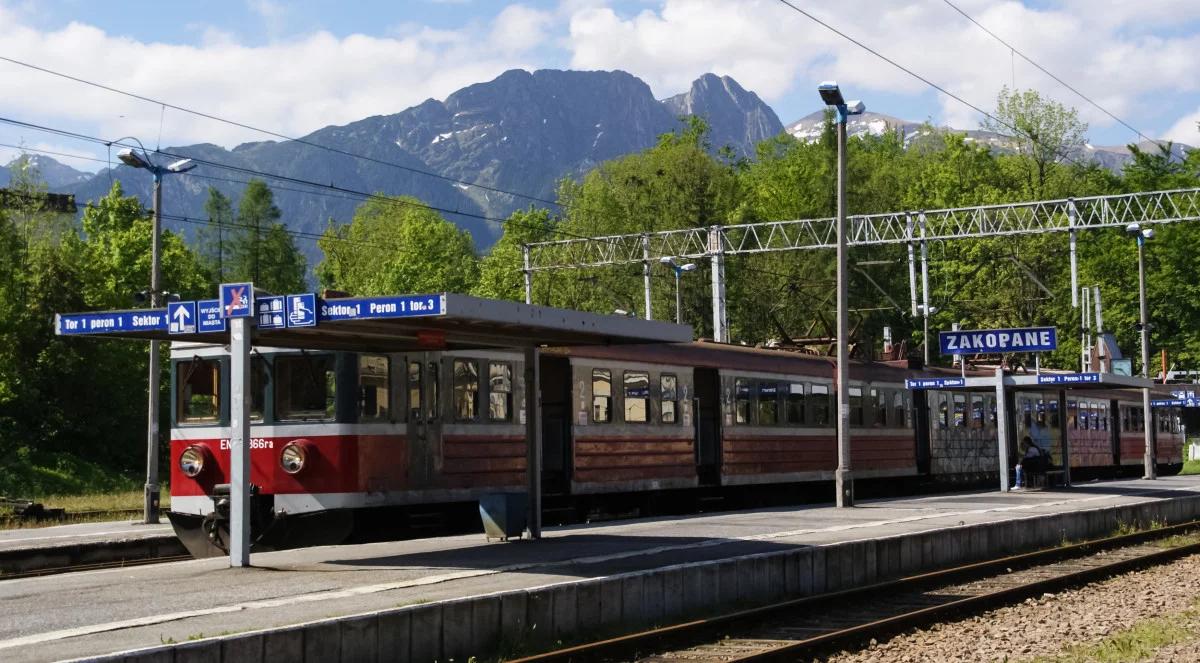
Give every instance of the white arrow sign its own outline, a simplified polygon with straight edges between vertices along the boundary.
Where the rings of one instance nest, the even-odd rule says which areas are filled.
[[[195,317],[195,302],[172,302],[168,304],[168,321],[169,323],[168,332],[172,334],[192,334],[196,333]]]

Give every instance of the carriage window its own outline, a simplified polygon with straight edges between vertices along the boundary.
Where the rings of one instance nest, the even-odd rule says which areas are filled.
[[[1078,429],[1078,411],[1077,402],[1073,400],[1068,400],[1067,408],[1068,414],[1068,425],[1070,429]]]
[[[935,392],[935,397],[938,404],[938,428],[945,429],[949,427],[949,407],[950,395],[939,392]]]
[[[864,422],[864,412],[863,393],[861,387],[849,387],[850,420],[850,424],[861,426]]]
[[[390,411],[390,391],[389,387],[390,361],[388,357],[376,355],[359,355],[359,421],[382,420],[388,420]]]
[[[1091,430],[1102,430],[1103,426],[1102,421],[1102,407],[1096,403],[1092,403],[1090,407],[1091,409]]]
[[[649,374],[645,372],[628,372],[623,373],[624,399],[624,421],[631,423],[644,423],[649,421],[649,405],[650,401],[649,386]]]
[[[764,382],[759,384],[758,415],[758,423],[761,425],[774,425],[778,423],[778,398],[780,390],[780,384],[772,382]]]
[[[669,424],[677,422],[676,410],[677,402],[677,376],[669,374],[664,374],[660,376],[661,422]]]
[[[1099,414],[1100,430],[1107,431],[1109,425],[1108,408],[1107,404],[1100,404],[1098,408],[1099,410]]]
[[[751,417],[752,387],[750,381],[745,379],[737,379],[735,382],[735,422],[739,424],[747,424],[751,423]]]
[[[987,426],[990,428],[995,428],[997,423],[997,416],[995,398],[994,396],[989,395],[985,397],[985,409],[987,413]]]
[[[787,422],[793,424],[805,424],[805,418],[804,406],[805,400],[805,387],[803,383],[793,383],[788,386],[788,392],[786,398],[786,414]]]
[[[830,406],[829,386],[821,384],[814,384],[810,386],[809,397],[809,402],[811,417],[811,423],[816,426],[828,426],[830,423]]]
[[[475,420],[478,408],[479,392],[479,383],[478,364],[475,360],[456,359],[452,361],[453,378],[454,416],[456,421],[471,421]]]
[[[973,429],[981,429],[984,425],[984,411],[983,396],[972,394],[970,397],[970,406],[969,410],[970,418],[969,427]]]
[[[336,387],[335,359],[333,355],[323,354],[280,355],[274,359],[275,386],[275,411],[279,420],[331,420],[335,418]]]
[[[592,421],[599,423],[607,423],[612,421],[612,404],[611,371],[606,369],[592,369],[592,388],[593,406]]]
[[[870,390],[873,403],[874,404],[872,421],[874,426],[881,427],[886,427],[888,424],[888,408],[886,391],[873,388]]]
[[[422,364],[418,362],[410,362],[408,369],[409,416],[411,421],[422,421],[421,399]]]
[[[892,409],[891,418],[892,426],[902,428],[906,426],[905,392],[898,390],[891,391]]]
[[[176,414],[178,423],[216,422],[220,417],[220,362],[198,358],[191,361],[181,361],[176,364]]]
[[[956,428],[962,428],[966,426],[966,394],[957,393],[953,395],[953,426]]]
[[[510,421],[512,408],[512,369],[511,364],[503,362],[489,362],[489,420],[494,421]]]
[[[264,412],[266,397],[266,389],[269,382],[269,366],[266,360],[260,356],[256,355],[251,358],[250,366],[251,370],[251,405],[250,414],[251,420],[261,422],[264,418]]]
[[[427,419],[430,421],[437,421],[440,409],[439,402],[439,384],[440,374],[438,362],[434,361],[427,364],[428,387],[428,392],[426,405]]]

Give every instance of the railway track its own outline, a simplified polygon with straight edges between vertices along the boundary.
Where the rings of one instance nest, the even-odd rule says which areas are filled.
[[[1200,551],[1200,539],[1183,535],[1200,533],[1200,521],[981,562],[858,588],[794,600],[520,658],[515,663],[562,661],[642,661],[648,663],[700,663],[714,661],[789,661],[822,656],[837,649],[947,619],[957,619],[1029,598],[1166,562]]]

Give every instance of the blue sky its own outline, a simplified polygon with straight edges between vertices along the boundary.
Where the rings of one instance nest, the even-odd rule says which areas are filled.
[[[253,0],[183,3],[138,0],[41,2],[0,0],[0,54],[168,101],[294,135],[376,114],[394,113],[430,97],[441,98],[467,84],[488,80],[509,68],[623,69],[643,78],[660,98],[683,91],[702,73],[729,74],[762,97],[787,124],[821,107],[813,88],[822,80],[835,79],[873,111],[962,128],[977,128],[981,116],[888,65],[774,0],[565,0],[517,3],[479,0],[437,0],[340,2]],[[1200,39],[1200,3],[1193,0],[1028,0],[1024,1],[954,0],[957,5],[1026,54],[1146,134],[1200,145],[1200,76],[1196,76]],[[862,0],[853,4],[799,0],[797,5],[979,106],[991,109],[1001,85],[1031,87],[1079,110],[1093,144],[1125,144],[1137,136],[1033,68],[939,0]],[[0,85],[26,94],[6,94],[0,101],[2,115],[104,137],[136,135],[152,146],[208,142],[229,146],[263,137],[92,89],[0,62]],[[4,127],[0,142],[103,158],[95,145]],[[95,162],[65,160],[73,166],[95,170]],[[0,147],[0,162],[15,151]]]

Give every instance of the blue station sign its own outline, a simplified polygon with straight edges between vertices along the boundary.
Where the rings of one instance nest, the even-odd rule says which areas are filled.
[[[1073,373],[1071,374],[1061,374],[1039,375],[1037,380],[1038,384],[1089,384],[1100,383],[1103,377],[1098,373]]]
[[[255,299],[255,323],[258,329],[281,329],[286,327],[285,310],[285,296],[268,296]]]
[[[961,387],[965,386],[965,379],[960,377],[953,378],[932,378],[910,379],[905,379],[906,388],[911,390],[924,389],[935,389]]]
[[[192,301],[185,302],[170,302],[167,307],[168,329],[168,334],[195,334],[197,327],[196,302]]]
[[[1050,327],[1008,329],[939,331],[939,341],[941,354],[992,354],[1018,352],[1038,352],[1051,351],[1057,348],[1056,329]]]
[[[225,318],[250,317],[253,315],[253,304],[254,296],[252,283],[234,283],[232,284],[221,284],[219,292],[220,310],[221,316]]]
[[[439,295],[419,295],[417,296],[393,296],[324,301],[320,300],[318,321],[323,322],[332,322],[354,320],[428,316],[441,315],[445,312],[444,298]]]
[[[221,314],[221,306],[220,301],[216,299],[210,300],[201,300],[196,302],[197,320],[197,333],[225,332],[227,328],[227,323],[225,318]]]
[[[166,331],[168,327],[166,309],[153,310],[117,311],[88,313],[56,314],[56,327],[58,335],[74,335],[101,334],[122,331]]]
[[[1191,408],[1200,407],[1200,399],[1194,398],[1178,398],[1180,399],[1151,400],[1151,407],[1184,407]]]
[[[286,302],[287,326],[291,328],[298,327],[314,327],[317,323],[317,316],[316,295],[311,293],[287,295]]]

